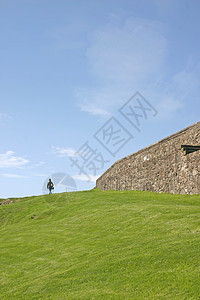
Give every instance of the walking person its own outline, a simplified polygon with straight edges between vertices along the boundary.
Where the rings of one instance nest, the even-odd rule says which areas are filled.
[[[51,180],[50,178],[47,184],[47,189],[49,189],[49,194],[52,194],[52,191],[50,191],[54,189],[54,185],[52,181]]]

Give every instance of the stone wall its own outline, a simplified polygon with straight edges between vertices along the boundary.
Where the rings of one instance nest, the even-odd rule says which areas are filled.
[[[147,190],[155,192],[161,192],[185,194],[200,194],[200,150],[186,155],[180,145],[200,145],[200,121],[191,126],[141,150],[122,159],[113,164],[102,176],[97,179],[96,186],[103,190],[107,190],[111,189],[118,190]]]

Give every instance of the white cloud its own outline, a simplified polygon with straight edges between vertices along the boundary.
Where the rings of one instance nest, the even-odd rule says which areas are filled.
[[[64,157],[68,156],[73,157],[77,156],[76,152],[78,152],[72,148],[64,148],[56,146],[52,146],[51,149],[52,147],[52,152],[60,156]]]
[[[72,178],[76,180],[85,181],[89,181],[96,182],[96,181],[100,175],[95,176],[93,175],[87,174],[89,175],[81,174],[79,175],[73,175]]]
[[[35,174],[35,176],[39,177],[43,177],[47,178],[49,176],[46,174]]]
[[[94,41],[90,48],[88,49],[87,54],[92,74],[103,80],[110,80],[122,83],[126,82],[133,83],[145,78],[161,69],[164,62],[167,44],[165,39],[161,31],[161,23],[141,19],[128,19],[123,24],[119,23],[114,25],[113,24],[109,24],[94,34]]]
[[[199,76],[197,75],[199,67],[200,66],[196,66],[192,71],[188,71],[187,68],[179,72],[173,76],[172,81],[172,86],[171,88],[179,93],[181,99],[184,99],[191,91],[195,90],[198,85],[198,88],[200,83]]]
[[[41,161],[37,163],[30,165],[32,164],[28,165],[24,166],[23,168],[23,166],[20,168],[28,170],[29,169],[34,169],[42,166],[47,163],[43,161]]]
[[[117,16],[115,19],[105,26],[94,32],[91,43],[87,50],[86,56],[88,61],[89,71],[95,85],[78,89],[77,95],[78,105],[81,110],[91,114],[106,117],[114,113],[138,90],[158,111],[159,118],[164,119],[173,118],[177,112],[179,113],[184,106],[191,100],[191,95],[197,96],[199,84],[199,67],[191,56],[181,70],[176,70],[176,65],[173,70],[173,74],[169,68],[169,61],[170,45],[167,40],[164,33],[164,25],[158,22],[135,18],[130,18],[123,21]],[[174,2],[170,0],[170,8]]]
[[[40,161],[40,162],[33,165],[33,167],[39,167],[44,165],[46,163],[44,161]]]
[[[87,112],[92,115],[98,115],[102,117],[108,117],[112,114],[111,113],[104,109],[98,106],[97,104],[91,102],[95,100],[96,103],[101,103],[102,106],[103,98],[101,95],[96,95],[96,92],[91,90],[89,100],[88,97],[88,91],[86,90],[82,90],[82,95],[79,94],[78,98],[82,100],[81,101],[79,104],[80,109],[83,111]],[[85,96],[85,100],[83,101],[84,94],[86,94]],[[98,97],[99,99],[96,98]],[[108,94],[107,95],[108,97]]]
[[[171,115],[181,109],[184,105],[184,103],[182,101],[173,99],[172,97],[165,97],[159,102],[158,107],[158,109],[160,117],[165,118],[169,116],[173,116]]]
[[[191,103],[191,99],[198,97],[199,81],[199,66],[195,66],[192,70],[188,70],[187,64],[184,69],[177,73],[167,80],[160,79],[153,85],[148,86],[145,92],[149,100],[154,99],[157,104],[156,108],[158,109],[159,114],[159,118],[164,119],[168,119],[174,117],[176,113],[180,113],[181,110],[186,107],[188,103]]]
[[[18,174],[4,173],[5,174],[1,174],[1,176],[9,178],[28,178],[28,176],[18,175]]]
[[[110,115],[111,114],[107,111],[103,109],[97,107],[93,104],[91,103],[86,104],[80,105],[80,108],[84,111],[90,113],[92,115],[106,116],[106,117]]]
[[[81,109],[92,114],[102,116],[107,116],[111,113],[113,109],[118,108],[122,105],[122,102],[126,101],[137,91],[143,90],[149,82],[153,82],[157,79],[158,75],[163,73],[167,50],[167,42],[162,32],[162,26],[159,22],[155,22],[142,19],[129,18],[124,23],[119,20],[113,24],[112,22],[94,33],[92,42],[90,46],[87,50],[86,56],[88,61],[90,75],[97,81],[97,86],[80,89],[77,94],[78,104]]]
[[[22,157],[17,157],[15,156],[13,151],[8,151],[4,154],[0,154],[0,168],[8,168],[12,167],[13,168],[17,168],[25,165],[30,162],[26,159]]]

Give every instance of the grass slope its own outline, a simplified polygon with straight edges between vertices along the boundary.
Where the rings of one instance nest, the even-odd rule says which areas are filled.
[[[132,191],[112,191],[102,192],[97,189],[85,192],[67,193],[17,199],[13,204],[0,205],[0,220],[1,224],[0,239],[0,299],[136,299],[200,299],[200,196],[177,195]]]

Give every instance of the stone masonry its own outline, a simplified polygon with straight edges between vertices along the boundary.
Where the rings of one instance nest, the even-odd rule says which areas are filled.
[[[97,179],[96,184],[103,191],[112,189],[115,190],[135,190],[172,193],[185,194],[200,194],[200,121],[192,125],[139,151],[121,159],[116,162],[103,174]]]

